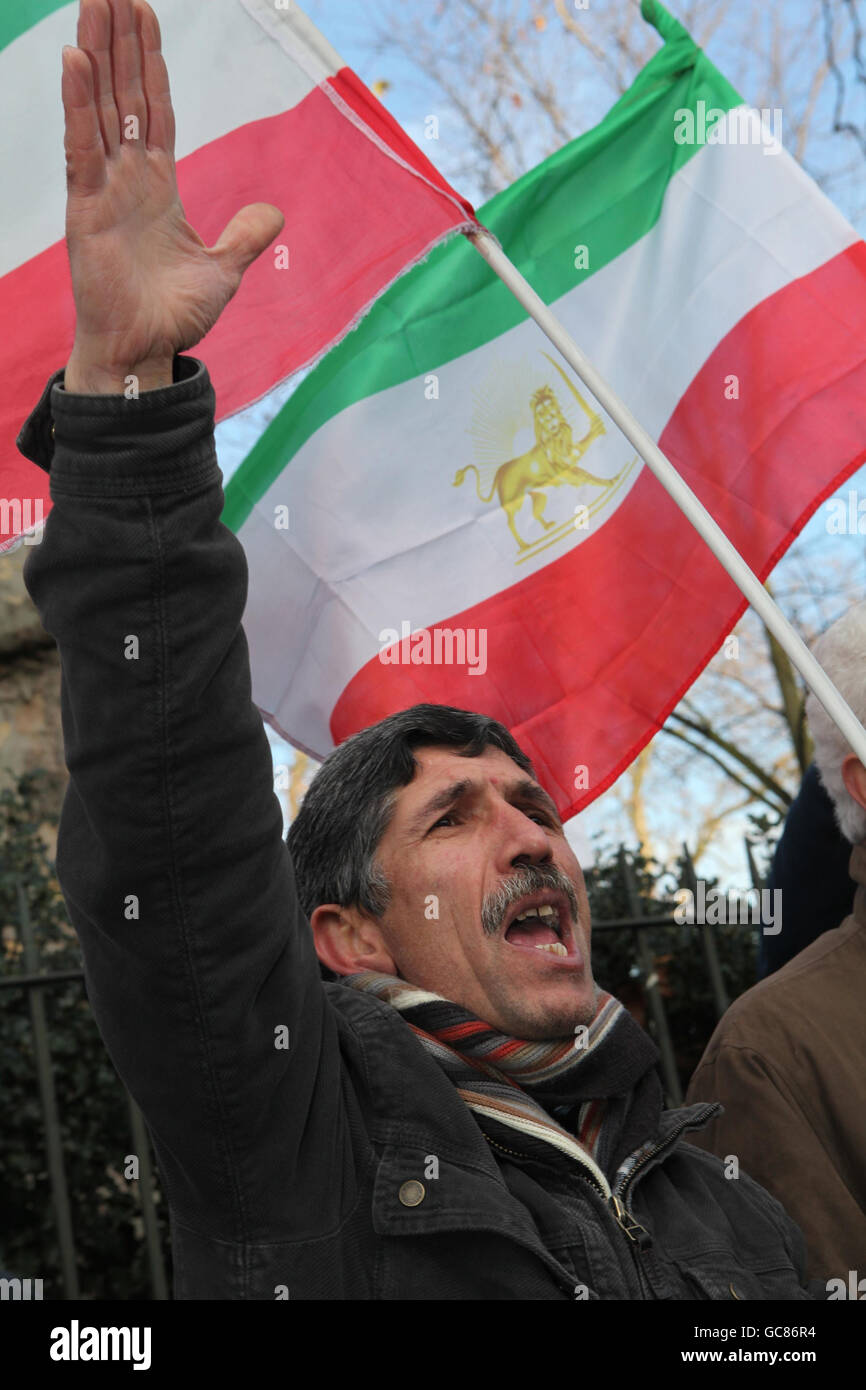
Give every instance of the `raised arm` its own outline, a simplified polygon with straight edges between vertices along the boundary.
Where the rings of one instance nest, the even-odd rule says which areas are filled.
[[[174,179],[172,115],[156,20],[147,6],[120,0],[83,0],[78,48],[65,53],[63,79],[69,161],[69,248],[78,317],[74,350],[64,377],[58,372],[18,439],[23,452],[50,470],[52,503],[42,542],[28,555],[24,581],[61,656],[63,728],[70,779],[58,837],[57,873],[84,952],[89,997],[109,1052],[149,1122],[179,1238],[192,1244],[200,1267],[225,1266],[214,1297],[251,1297],[242,1263],[231,1255],[238,1243],[277,1242],[335,1220],[334,1201],[351,1201],[351,1168],[335,1182],[322,1153],[340,1162],[341,1123],[337,1027],[320,982],[309,928],[297,903],[263,723],[251,700],[248,648],[241,624],[248,573],[242,546],[220,520],[224,499],[213,445],[214,397],[204,365],[177,352],[199,340],[231,296],[246,266],[280,228],[280,214],[264,205],[243,209],[211,250],[185,222]],[[139,117],[139,142],[127,143],[121,133],[128,113]],[[129,375],[139,377],[140,395],[122,393]]]

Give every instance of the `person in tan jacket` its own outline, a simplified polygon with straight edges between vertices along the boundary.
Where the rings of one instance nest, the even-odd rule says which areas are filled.
[[[692,1078],[686,1102],[720,1100],[725,1111],[689,1141],[727,1161],[736,1157],[739,1168],[772,1193],[802,1229],[808,1245],[808,1277],[827,1280],[829,1297],[866,1297],[866,770],[816,699],[810,695],[806,706],[821,781],[831,797],[840,830],[853,845],[848,872],[857,885],[852,912],[837,928],[825,932],[775,973],[754,986],[733,1003],[719,1023]],[[831,626],[816,643],[815,654],[861,722],[866,722],[866,602],[859,603]]]

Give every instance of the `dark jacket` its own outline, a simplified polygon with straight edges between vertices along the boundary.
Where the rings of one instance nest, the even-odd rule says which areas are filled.
[[[843,835],[836,821],[832,801],[820,780],[816,764],[812,763],[804,775],[800,789],[789,809],[781,836],[776,846],[767,885],[769,892],[780,891],[784,914],[784,930],[770,934],[762,932],[759,938],[757,978],[766,978],[796,956],[825,931],[832,930],[851,912],[856,886],[849,873],[851,844]]]
[[[720,1021],[692,1078],[687,1098],[693,1102],[722,1099],[725,1109],[693,1143],[715,1154],[737,1153],[743,1169],[778,1197],[803,1230],[808,1246],[808,1272],[812,1278],[847,1280],[849,1271],[866,1269],[866,1108],[863,1103],[866,1044],[866,841],[849,848],[851,881],[857,885],[852,912],[837,928],[823,933],[783,967],[738,998]]]
[[[475,1299],[804,1298],[802,1237],[777,1201],[748,1178],[728,1181],[719,1160],[680,1141],[716,1112],[710,1103],[663,1114],[614,1200],[565,1154],[526,1159],[491,1145],[447,1078],[390,1005],[340,983],[322,984],[308,924],[298,905],[262,719],[251,700],[248,648],[241,624],[248,574],[242,544],[219,522],[224,501],[213,442],[214,398],[206,369],[193,358],[177,357],[174,385],[132,399],[66,395],[56,373],[18,439],[22,452],[50,471],[52,504],[41,543],[27,558],[24,581],[61,655],[63,729],[70,777],[58,837],[57,872],[84,955],[89,997],[109,1053],[148,1120],[170,1209],[177,1298],[223,1299]],[[289,1048],[275,1045],[288,1027]]]

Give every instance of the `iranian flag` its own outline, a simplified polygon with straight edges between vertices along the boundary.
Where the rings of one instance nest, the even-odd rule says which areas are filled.
[[[566,818],[604,790],[635,757],[721,645],[746,605],[737,587],[650,471],[466,239],[458,236],[393,286],[356,330],[305,378],[227,482],[224,519],[244,544],[251,576],[245,627],[251,650],[253,697],[267,720],[296,746],[320,758],[349,734],[401,708],[426,700],[489,713],[512,728]],[[644,0],[643,13],[659,30],[664,44],[602,122],[483,207],[478,217],[660,447],[761,579],[769,573],[815,509],[866,457],[866,245],[784,150],[778,139],[779,112],[752,112],[676,21],[653,0]]]
[[[295,5],[273,0],[156,0],[176,119],[178,188],[188,220],[211,246],[236,211],[248,202],[272,202],[287,219],[278,239],[247,271],[231,307],[195,349],[206,362],[216,391],[218,420],[233,414],[327,351],[397,276],[455,230],[475,225],[471,207],[462,201]],[[4,133],[0,154],[4,215],[0,239],[0,510],[0,551],[49,512],[48,477],[18,454],[14,439],[52,371],[65,364],[71,350],[75,318],[64,232],[66,191],[60,82],[62,46],[75,41],[79,5],[68,0],[18,0],[0,7],[0,105]]]

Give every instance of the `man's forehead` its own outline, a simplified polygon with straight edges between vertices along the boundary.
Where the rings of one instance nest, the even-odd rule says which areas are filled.
[[[489,784],[501,794],[506,794],[510,788],[537,788],[540,797],[548,798],[548,794],[530,773],[525,772],[504,750],[494,747],[486,747],[480,755],[469,757],[461,754],[456,748],[436,746],[419,746],[412,751],[418,767],[411,782],[399,790],[397,799],[398,811],[407,815],[439,790],[458,783]]]
[[[493,746],[486,747],[481,754],[471,757],[464,756],[456,748],[437,746],[421,746],[412,750],[418,767],[412,780],[404,790],[408,791],[446,780],[455,772],[462,779],[493,781],[499,785],[506,781],[523,780],[530,776],[521,769],[508,754],[501,749]]]

